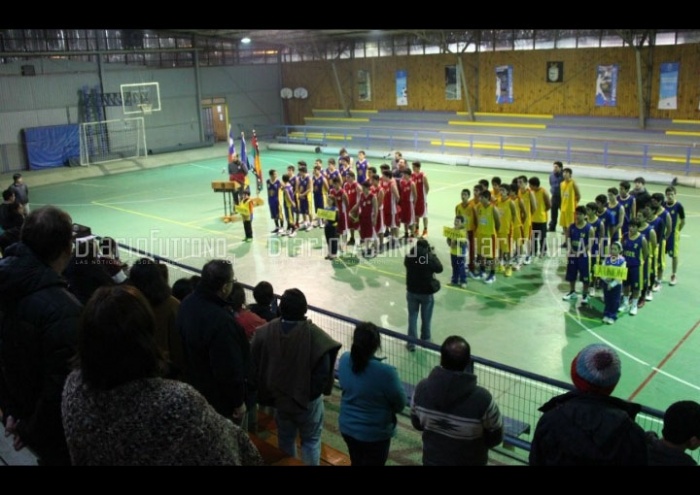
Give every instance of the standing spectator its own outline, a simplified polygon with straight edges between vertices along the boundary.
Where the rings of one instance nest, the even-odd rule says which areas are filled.
[[[700,445],[700,404],[690,400],[674,402],[665,412],[661,439],[652,431],[647,432],[648,451],[648,462],[650,466],[697,466],[696,461],[684,450],[696,450]]]
[[[235,321],[242,327],[249,342],[252,341],[255,331],[261,326],[266,323],[266,320],[250,310],[246,304],[246,297],[244,285],[236,282],[233,286],[231,293],[228,299],[234,314]],[[257,393],[252,387],[248,387],[246,398],[247,420],[247,431],[253,432],[257,432]]]
[[[185,362],[182,338],[177,330],[176,321],[180,305],[180,301],[172,295],[172,291],[160,268],[166,265],[159,264],[147,258],[141,258],[130,268],[129,280],[147,299],[154,314],[156,323],[155,338],[157,344],[168,364],[169,368],[165,377],[179,379],[184,377]]]
[[[579,465],[647,465],[645,432],[634,420],[641,409],[640,405],[610,396],[621,376],[621,364],[618,354],[611,348],[603,344],[591,344],[580,351],[573,360],[571,366],[571,375],[575,390],[553,398],[538,409],[543,413],[536,427],[531,446],[529,461],[532,466]]]
[[[29,200],[29,195],[28,188],[24,181],[23,177],[21,173],[15,173],[13,176],[13,184],[10,185],[9,188],[14,193],[15,197],[15,202],[22,205],[24,215],[28,215],[30,213]]]
[[[281,317],[262,326],[256,331],[251,345],[254,387],[258,390],[258,401],[260,405],[274,407],[280,449],[296,458],[296,437],[301,436],[301,459],[307,465],[320,465],[320,457],[324,410],[323,395],[330,395],[333,385],[333,372],[337,354],[341,346],[320,328],[306,318],[307,302],[304,294],[298,289],[289,289],[282,295],[280,305]]]
[[[637,210],[641,210],[646,204],[650,202],[651,198],[651,194],[647,191],[646,186],[645,178],[640,176],[634,179],[634,186],[630,193],[635,199],[636,206]]]
[[[488,460],[488,449],[500,444],[503,439],[503,425],[501,413],[490,392],[477,384],[477,377],[471,371],[471,356],[469,343],[461,336],[450,336],[442,343],[440,364],[431,371],[428,377],[420,381],[416,387],[412,401],[411,416],[412,423],[415,428],[422,431],[423,449],[423,465],[446,466],[486,465]]]
[[[404,259],[404,265],[406,269],[406,277],[408,316],[408,334],[410,339],[407,343],[407,349],[412,352],[416,349],[414,341],[417,337],[417,323],[419,311],[421,316],[421,331],[420,336],[421,340],[429,342],[431,338],[431,322],[434,304],[434,294],[440,290],[440,283],[434,274],[443,272],[443,265],[426,239],[418,239],[417,243],[409,252]]]
[[[230,293],[235,282],[232,264],[227,260],[217,259],[207,262],[203,267],[200,281],[196,289],[182,301],[176,322],[179,333],[182,337],[188,380],[209,402],[220,414],[240,425],[245,417],[246,380],[249,374],[250,346],[243,329],[236,322],[226,300]]]
[[[553,164],[553,170],[549,177],[551,201],[551,211],[548,231],[555,232],[558,220],[558,216],[561,205],[561,190],[560,185],[563,178],[562,172],[563,166],[561,161],[555,161]]]
[[[347,445],[352,466],[384,466],[388,457],[391,439],[395,434],[397,421],[396,414],[400,413],[406,405],[406,394],[395,367],[384,363],[374,355],[381,347],[380,333],[374,323],[364,322],[357,325],[354,331],[351,351],[343,354],[339,360],[338,377],[342,391],[339,420],[340,431]]]
[[[563,231],[565,236],[565,241],[561,247],[565,249],[568,236],[569,226],[574,223],[576,215],[576,209],[581,198],[580,189],[572,177],[573,172],[571,168],[564,168],[562,172],[563,178],[560,185],[561,195],[560,215],[559,224],[563,227]]]
[[[66,282],[61,276],[70,259],[73,246],[73,227],[71,217],[65,212],[52,206],[38,208],[27,216],[21,232],[21,240],[7,249],[0,263],[0,387],[0,406],[7,435],[12,435],[15,450],[28,446],[36,455],[40,465],[69,465],[70,459],[61,421],[61,394],[64,382],[70,370],[69,361],[76,349],[77,322],[83,306],[68,290]]]
[[[77,369],[69,375],[64,387],[62,407],[63,423],[73,465],[138,465],[142,466],[171,465],[261,465],[263,460],[245,432],[217,413],[201,394],[186,383],[161,378],[167,366],[155,338],[156,322],[148,301],[137,288],[126,285],[100,288],[86,305],[78,335]]]
[[[68,288],[77,298],[84,305],[98,288],[103,286],[114,285],[115,283],[108,270],[110,265],[105,264],[99,255],[99,245],[93,235],[86,238],[79,238],[75,239],[75,248],[71,259],[63,274],[68,284]]]

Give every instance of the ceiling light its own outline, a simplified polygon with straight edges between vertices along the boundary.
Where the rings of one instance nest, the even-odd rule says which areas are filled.
[[[241,42],[244,44],[248,44],[252,41],[251,40],[249,37],[245,37],[241,39]]]

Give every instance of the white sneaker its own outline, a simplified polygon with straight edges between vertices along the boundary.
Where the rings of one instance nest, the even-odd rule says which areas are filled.
[[[489,275],[484,279],[484,283],[489,284],[491,284],[495,282],[496,280],[496,276],[494,275]]]
[[[670,286],[675,286],[677,283],[677,279],[675,274],[671,276],[669,283]]]
[[[577,295],[575,291],[572,291],[564,295],[562,299],[565,300],[569,300],[576,299]]]
[[[595,289],[594,287],[590,287],[588,293],[590,297],[595,297]]]
[[[654,299],[652,291],[648,291],[645,296],[645,300],[648,301],[652,301]]]
[[[637,314],[638,309],[638,305],[636,303],[632,305],[630,309],[629,314],[633,316]]]
[[[651,291],[656,292],[660,291],[661,287],[660,281],[657,280],[654,284]]]
[[[629,307],[627,304],[621,304],[621,305],[618,310],[618,313],[623,313],[627,311],[628,311]]]
[[[587,305],[589,302],[589,294],[585,294],[582,296],[581,303],[583,305]]]

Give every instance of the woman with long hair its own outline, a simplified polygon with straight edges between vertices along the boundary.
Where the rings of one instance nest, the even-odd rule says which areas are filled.
[[[383,362],[375,355],[381,346],[380,334],[377,326],[370,322],[358,323],[354,331],[351,351],[343,354],[339,360],[338,375],[342,393],[339,421],[340,430],[347,445],[352,466],[383,466],[387,461],[391,440],[396,430],[396,415],[403,410],[407,402],[406,393],[400,380],[396,368]]]

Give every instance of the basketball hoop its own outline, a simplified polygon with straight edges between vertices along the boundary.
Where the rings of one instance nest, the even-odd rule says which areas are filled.
[[[143,115],[151,115],[152,113],[152,104],[148,103],[144,103],[138,105],[140,108]]]

